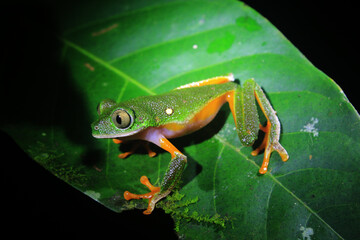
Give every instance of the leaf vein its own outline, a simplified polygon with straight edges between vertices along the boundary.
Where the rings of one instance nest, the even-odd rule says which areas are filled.
[[[129,53],[117,58],[111,60],[108,62],[112,64],[132,56],[138,54],[163,46],[180,41],[181,41],[205,34],[213,32],[232,26],[234,26],[234,24],[228,24],[226,25],[225,25],[213,28],[203,31],[199,32],[191,33],[187,35],[172,39],[164,40],[164,42],[160,42],[149,46],[144,47]]]
[[[304,207],[312,214],[321,222],[337,235],[340,239],[344,239],[325,221],[311,208],[297,196],[286,187],[273,175],[269,172],[265,174],[276,184],[283,189],[289,194]],[[256,162],[250,159],[244,154],[237,150],[237,148],[230,143],[223,139],[217,135],[215,137],[225,144],[227,145],[236,151],[239,155],[243,156],[246,160],[250,162],[259,168],[261,167],[255,163]]]
[[[128,85],[128,81],[125,81],[124,86],[122,87],[120,92],[117,98],[117,101],[115,102],[120,102],[125,92],[125,88],[126,89]]]
[[[213,177],[213,201],[215,214],[217,214],[216,205],[216,174],[218,163],[224,150],[225,146],[223,143],[221,150],[220,148],[220,150],[215,163]]]
[[[70,41],[62,38],[61,40],[70,47],[71,47],[84,55],[90,59],[96,62],[109,70],[125,80],[126,81],[130,82],[138,87],[143,90],[152,95],[156,94],[151,90],[139,82],[122,71],[113,66],[107,62],[98,57],[93,54]]]
[[[114,190],[114,189],[108,177],[109,173],[108,175],[109,168],[110,150],[110,145],[111,141],[109,138],[107,141],[106,161],[105,162],[105,175],[106,181],[108,184],[109,188]]]
[[[77,32],[89,27],[93,26],[113,20],[117,20],[120,18],[127,17],[131,17],[131,15],[135,15],[142,14],[142,13],[147,11],[151,11],[157,8],[161,8],[166,7],[173,5],[175,5],[183,2],[183,0],[179,0],[179,1],[168,2],[164,2],[159,4],[155,4],[150,6],[145,6],[141,8],[132,10],[126,10],[125,12],[102,19],[98,20],[90,21],[84,24],[79,25],[81,26],[76,26],[72,28],[65,30],[64,34],[62,35],[67,36],[75,32]],[[136,18],[137,17],[133,16],[132,18]]]
[[[312,171],[316,170],[319,171],[331,171],[338,172],[349,173],[349,170],[342,170],[338,169],[322,168],[306,168],[302,169],[298,169],[282,174],[277,175],[274,177],[279,178],[285,177],[289,175],[294,174],[301,172]],[[356,169],[354,169],[354,173],[358,173],[358,170]]]
[[[202,71],[206,69],[211,68],[225,64],[236,61],[244,59],[253,57],[262,56],[275,55],[285,57],[285,55],[276,53],[267,52],[263,52],[261,53],[257,53],[249,55],[245,55],[227,60],[219,62],[209,65],[201,67],[185,72],[175,75],[165,80],[151,88],[151,90],[158,88],[164,84],[169,82],[175,79],[188,74],[197,72]]]
[[[265,223],[266,223],[265,226],[265,233],[267,232],[268,222],[268,210],[270,205],[270,201],[273,191],[275,187],[275,184],[272,184],[272,186],[268,195],[267,201],[266,204],[266,213],[265,218],[266,216]],[[265,234],[265,235],[267,239],[267,234]]]

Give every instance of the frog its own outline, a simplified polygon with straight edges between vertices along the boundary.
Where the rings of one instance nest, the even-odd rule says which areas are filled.
[[[118,103],[110,99],[106,99],[100,102],[97,109],[98,119],[91,125],[93,137],[100,139],[109,138],[118,144],[129,142],[134,142],[153,143],[172,155],[171,159],[160,185],[156,186],[152,185],[147,176],[141,176],[140,182],[148,188],[150,192],[143,194],[136,194],[125,190],[124,195],[125,200],[140,199],[148,199],[147,209],[143,213],[147,215],[152,213],[155,208],[157,202],[169,195],[178,183],[187,164],[187,156],[177,149],[169,140],[191,134],[209,124],[215,117],[223,105],[228,103],[235,125],[235,129],[242,145],[251,147],[257,139],[260,131],[264,132],[264,136],[259,146],[253,149],[250,155],[255,156],[264,151],[263,163],[259,169],[260,176],[268,171],[271,153],[276,151],[284,162],[289,159],[289,155],[284,147],[280,143],[281,125],[276,113],[260,85],[252,78],[246,80],[241,84],[235,79],[232,73],[182,85],[168,92],[157,95],[141,96]],[[137,145],[129,151],[118,155],[121,158],[125,158],[134,153]],[[258,108],[266,118],[266,125],[260,124]],[[157,154],[145,145],[151,158]]]

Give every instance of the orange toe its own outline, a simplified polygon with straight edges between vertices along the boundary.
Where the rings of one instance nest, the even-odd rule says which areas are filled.
[[[153,201],[155,195],[160,192],[160,187],[156,187],[151,184],[149,180],[146,176],[142,176],[140,179],[140,182],[147,187],[150,191],[150,192],[143,194],[134,194],[127,191],[124,192],[124,197],[126,200],[137,199],[149,199],[149,202],[147,210],[146,209],[143,213],[147,215],[150,214],[153,210],[155,206],[155,204]]]

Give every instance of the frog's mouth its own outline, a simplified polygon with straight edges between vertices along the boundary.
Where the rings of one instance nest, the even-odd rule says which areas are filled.
[[[97,130],[97,126],[94,126],[94,130],[92,134],[93,136],[94,137],[99,139],[110,138],[120,138],[129,137],[134,135],[140,132],[145,128],[143,127],[142,127],[138,129],[128,132],[120,133],[111,133],[104,131],[104,132],[100,129],[98,128]]]

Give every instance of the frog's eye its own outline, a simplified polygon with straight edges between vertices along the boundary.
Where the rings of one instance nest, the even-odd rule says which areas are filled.
[[[131,126],[133,120],[129,113],[124,110],[120,109],[118,110],[116,110],[112,115],[112,120],[116,127],[121,129],[125,129]]]

